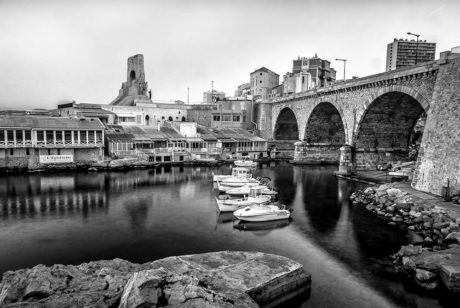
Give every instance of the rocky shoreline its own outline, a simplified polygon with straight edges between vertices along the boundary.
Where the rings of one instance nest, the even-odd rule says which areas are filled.
[[[281,256],[256,252],[223,251],[203,254],[171,257],[143,264],[137,264],[119,259],[91,262],[78,265],[54,265],[50,267],[38,265],[31,269],[22,269],[4,273],[0,282],[0,307],[121,307],[230,307],[272,307],[303,294],[309,294],[311,283],[311,276],[303,270],[302,265],[290,259]]]
[[[432,291],[442,289],[446,290],[454,296],[460,295],[460,217],[446,209],[435,205],[423,199],[398,188],[395,183],[369,187],[362,191],[356,191],[349,197],[354,205],[363,206],[373,214],[388,220],[390,224],[402,224],[420,236],[407,246],[402,246],[400,250],[392,256],[397,271],[407,278],[416,286],[424,290]]]

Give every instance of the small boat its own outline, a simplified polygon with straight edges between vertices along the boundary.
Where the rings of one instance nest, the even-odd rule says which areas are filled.
[[[247,187],[248,188],[246,193],[239,195],[245,195],[249,194],[251,186],[252,187],[254,187],[261,186],[259,182],[238,183],[229,183],[217,182],[217,187],[220,193],[221,192],[226,192],[229,190],[243,187]]]
[[[213,175],[213,180],[214,182],[218,181],[222,181],[223,179],[236,177],[237,178],[251,178],[252,176],[252,172],[249,168],[239,167],[235,167],[233,168],[232,169],[232,174],[230,175],[214,175],[214,172]]]
[[[291,210],[287,210],[284,206],[280,206],[271,204],[269,205],[254,205],[245,207],[237,210],[233,213],[234,217],[242,221],[256,222],[289,219],[291,214]]]
[[[240,208],[247,206],[266,203],[270,202],[272,197],[268,195],[262,195],[261,190],[259,185],[259,188],[251,189],[248,198],[230,199],[228,195],[227,197],[219,196],[216,200],[219,210],[219,211],[224,212],[232,212]]]
[[[248,185],[244,185],[244,186],[234,188],[226,190],[225,193],[230,194],[228,195],[235,196],[248,195],[250,192],[251,188],[260,188],[261,194],[266,195],[276,195],[279,193],[265,185],[253,186]]]
[[[246,167],[255,168],[257,165],[257,163],[253,161],[253,160],[246,156],[239,160],[234,161],[234,164],[239,167]]]

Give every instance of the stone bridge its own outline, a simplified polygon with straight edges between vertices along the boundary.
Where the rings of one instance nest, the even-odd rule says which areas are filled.
[[[331,86],[264,101],[258,103],[257,123],[260,135],[269,140],[290,140],[296,143],[295,160],[301,162],[339,162],[340,156],[339,148],[345,145],[350,153],[350,171],[357,168],[374,169],[377,164],[383,164],[390,161],[407,161],[410,144],[421,142],[413,184],[416,188],[438,194],[448,181],[452,191],[460,191],[460,54],[441,53],[441,59],[408,68],[383,73],[337,83]],[[414,128],[425,121],[424,136],[420,139],[421,133],[414,133]],[[342,153],[342,160],[346,157],[346,153]]]

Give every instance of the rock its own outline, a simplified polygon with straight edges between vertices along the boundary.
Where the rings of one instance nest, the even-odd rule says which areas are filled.
[[[458,265],[441,265],[440,270],[440,274],[439,275],[442,282],[447,289],[456,294],[460,294],[460,266]]]
[[[435,273],[425,270],[417,268],[415,272],[415,277],[418,281],[422,282],[426,282],[432,280],[434,280],[437,276]],[[415,263],[414,264],[415,266]]]
[[[422,247],[418,246],[415,246],[411,244],[405,246],[404,247],[403,245],[397,253],[398,256],[403,257],[414,256],[422,253]]]
[[[414,261],[411,258],[407,257],[403,257],[401,261],[403,268],[406,272],[410,273],[415,271],[416,269],[416,265]]]
[[[412,204],[413,203],[408,203],[403,200],[396,200],[396,205],[395,205],[398,210],[409,211],[410,211]]]
[[[379,198],[383,196],[386,196],[387,194],[385,190],[377,190],[375,194],[376,198]]]
[[[401,198],[402,197],[408,194],[406,193],[408,192],[404,192],[399,189],[391,188],[386,191],[389,197]]]
[[[364,190],[364,194],[369,195],[371,195],[375,193],[375,192],[374,188],[370,187],[368,187]]]
[[[460,232],[453,232],[449,234],[448,234],[445,239],[444,241],[447,243],[453,243],[460,244]]]
[[[423,224],[423,228],[426,229],[431,229],[432,225],[430,222],[424,222]]]
[[[270,300],[281,302],[295,293],[309,291],[311,282],[310,275],[305,273],[300,264],[284,257],[256,252],[234,252],[225,251],[205,254],[172,257],[143,264],[135,264],[119,259],[84,263],[77,266],[71,265],[37,266],[32,269],[24,269],[5,273],[0,283],[0,307],[117,307],[119,302],[119,307],[152,307],[169,305],[176,307],[258,307],[257,302],[270,303]],[[287,293],[275,293],[278,289],[287,290]],[[273,295],[279,294],[279,298]]]
[[[446,228],[442,228],[440,231],[443,236],[447,236],[450,232],[450,228],[448,227]]]

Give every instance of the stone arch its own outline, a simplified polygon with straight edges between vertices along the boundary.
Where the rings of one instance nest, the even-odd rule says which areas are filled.
[[[315,105],[309,115],[305,127],[305,133],[302,139],[308,143],[318,143],[334,145],[344,145],[347,141],[346,134],[347,136],[346,125],[344,118],[343,113],[340,107],[339,108],[332,103],[324,101]]]
[[[411,133],[417,121],[420,117],[429,107],[428,101],[423,97],[410,88],[399,86],[392,86],[384,89],[380,89],[371,95],[371,97],[364,105],[364,109],[357,124],[353,141],[356,151],[356,162],[358,167],[369,167],[373,168],[375,165],[397,160],[407,160],[407,154]]]
[[[284,107],[279,113],[276,120],[273,132],[273,136],[275,140],[299,140],[299,129],[297,119],[295,114],[293,110],[288,107]]]

